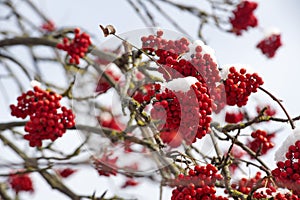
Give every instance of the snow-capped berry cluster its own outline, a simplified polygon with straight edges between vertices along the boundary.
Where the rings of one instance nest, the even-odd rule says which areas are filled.
[[[243,121],[244,117],[244,114],[243,113],[239,111],[240,112],[226,112],[225,119],[226,122],[229,123],[238,123],[242,121]]]
[[[252,197],[256,199],[265,199],[269,197],[270,198],[272,194],[272,193],[276,192],[276,189],[273,187],[269,188],[261,188],[257,190],[254,192],[253,193]]]
[[[275,33],[268,36],[259,42],[256,47],[260,49],[263,54],[270,58],[274,57],[276,52],[281,45],[282,47],[281,36],[280,34],[275,34]]]
[[[269,105],[267,105],[266,108],[265,113],[264,111],[265,115],[269,116],[273,116],[276,115],[277,112],[275,108],[274,108]],[[263,108],[263,106],[258,106],[260,105],[256,106],[256,110],[257,114],[259,114]]]
[[[218,169],[214,166],[210,164],[204,166],[195,166],[194,169],[190,169],[188,175],[180,174],[170,186],[177,187],[172,191],[172,195],[171,200],[192,200],[203,199],[222,200],[226,200],[226,197],[218,196],[216,194],[216,189],[214,184],[218,181],[222,180],[222,175],[218,174]]]
[[[122,124],[118,123],[118,121],[116,119],[111,113],[107,112],[103,112],[103,114],[102,112],[98,118],[97,116],[97,119],[99,123],[102,127],[108,128],[119,131],[123,130],[126,127]]]
[[[89,47],[92,43],[91,44],[90,36],[86,33],[85,32],[81,33],[79,28],[76,28],[74,31],[75,35],[74,39],[71,40],[68,38],[67,37],[63,38],[63,43],[59,43],[57,44],[57,48],[62,50],[67,51],[68,55],[70,56],[69,63],[72,64],[79,64],[80,62],[80,58],[83,58],[87,52]]]
[[[46,22],[42,24],[41,28],[46,31],[49,32],[55,31],[56,27],[53,21],[51,20],[47,21]]]
[[[58,175],[59,173],[59,176],[63,178],[67,178],[69,177],[77,171],[71,168],[64,168],[62,169],[57,169],[56,171]]]
[[[227,78],[224,82],[226,95],[227,103],[228,105],[232,106],[236,105],[240,107],[241,107],[247,104],[248,98],[249,97],[251,93],[253,93],[257,92],[258,87],[259,87],[264,83],[261,77],[256,73],[251,74],[247,73],[246,74],[246,69],[242,68],[238,71],[234,67],[230,67],[229,72],[227,76]]]
[[[10,174],[8,181],[12,189],[18,194],[18,193],[23,191],[28,192],[34,192],[33,183],[28,173],[21,173],[21,171],[18,175],[17,173]]]
[[[193,144],[196,140],[196,138],[200,139],[206,135],[209,131],[211,119],[210,115],[212,114],[211,104],[211,100],[208,94],[208,89],[199,82],[195,82],[197,83],[191,85],[189,91],[174,91],[166,88],[164,92],[156,94],[156,100],[153,104],[153,108],[151,111],[151,117],[155,120],[165,119],[165,124],[164,122],[163,127],[159,127],[161,131],[160,135],[163,141],[168,144],[172,147],[176,147],[180,145],[183,140],[188,144]]]
[[[11,110],[11,115],[20,118],[25,118],[30,115],[30,120],[26,124],[24,130],[30,134],[24,135],[24,139],[29,140],[29,144],[33,147],[42,145],[42,140],[50,139],[54,141],[59,137],[61,137],[66,131],[66,129],[74,127],[75,123],[75,117],[72,110],[60,105],[61,96],[53,92],[45,91],[35,85],[33,92],[31,89],[17,98],[19,104],[10,106]]]
[[[287,190],[281,189],[283,188],[278,188],[277,186],[279,186],[276,181],[277,187],[275,187],[273,182],[269,180],[266,178],[261,177],[261,173],[257,172],[255,176],[252,178],[248,178],[250,179],[244,178],[240,179],[238,183],[234,183],[230,186],[234,189],[244,194],[249,195],[252,191],[252,198],[257,199],[267,199],[286,200],[297,200],[300,198],[299,197]],[[226,189],[224,193],[227,193]],[[252,190],[255,188],[255,191]]]
[[[258,21],[256,17],[253,12],[257,8],[258,4],[256,2],[246,1],[248,0],[244,0],[239,4],[238,4],[236,8],[233,12],[233,14],[234,16],[230,18],[230,22],[232,26],[232,32],[236,34],[237,35],[241,35],[243,30],[247,30],[250,27],[255,27],[258,25]]]
[[[213,49],[206,45],[201,41],[198,40],[189,46],[191,50],[185,56],[186,58],[200,75],[201,75],[205,82],[209,90],[210,96],[213,102],[212,107],[213,111],[217,113],[225,107],[226,103],[223,85],[220,84],[221,80],[220,72],[217,65],[216,60]]]
[[[252,196],[255,199],[266,199],[283,200],[298,200],[299,198],[297,195],[293,194],[292,193],[288,191],[284,191],[276,190],[276,188],[271,186],[272,187],[265,188],[261,188],[255,191]]]
[[[250,141],[246,144],[251,150],[259,154],[260,155],[264,155],[266,154],[268,150],[272,149],[274,147],[274,143],[271,142],[271,139],[276,136],[275,135],[274,133],[270,134],[269,134],[265,131],[261,130],[257,130],[251,133],[251,137],[255,139],[250,142]]]
[[[200,41],[196,41],[194,44],[190,44],[186,38],[182,38],[178,40],[166,40],[162,38],[163,32],[159,31],[158,36],[152,35],[142,38],[143,44],[143,49],[148,50],[160,58],[156,62],[160,64],[158,71],[163,74],[164,80],[169,81],[178,78],[186,77],[191,76],[197,78],[201,83],[205,84],[209,91],[211,99],[213,100],[212,107],[214,112],[219,112],[225,105],[225,96],[223,92],[222,84],[219,84],[221,80],[219,73],[218,67],[213,54],[213,50]]]
[[[111,158],[111,155],[107,154],[104,154],[101,158],[97,159],[98,158],[93,158],[93,164],[95,168],[100,176],[106,176],[108,177],[112,175],[115,176],[117,175],[117,169],[118,169],[117,165],[118,157]]]
[[[286,193],[275,193],[277,194],[272,196],[274,196],[274,200],[299,200],[299,197],[296,195],[288,192]]]
[[[294,194],[299,195],[300,195],[300,191],[299,187],[300,181],[300,140],[297,140],[295,143],[289,146],[288,150],[285,155],[286,160],[277,162],[277,166],[278,167],[273,170],[272,169],[272,174],[275,178],[278,185],[282,187],[285,187],[293,191]]]
[[[203,77],[197,69],[187,60],[183,58],[182,57],[179,61],[178,58],[178,54],[170,52],[170,51],[160,49],[155,51],[155,53],[159,58],[157,62],[162,65],[158,68],[158,72],[162,73],[165,80],[168,81],[178,78],[186,77],[191,76],[196,78],[200,82],[205,83],[205,81]]]

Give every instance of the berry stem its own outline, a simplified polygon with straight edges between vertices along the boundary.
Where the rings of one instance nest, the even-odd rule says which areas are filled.
[[[287,117],[292,129],[295,129],[295,126],[293,120],[290,116],[285,108],[280,101],[280,100],[275,97],[275,96],[265,89],[261,87],[259,87],[259,89],[268,95],[276,102],[277,102],[284,112]]]

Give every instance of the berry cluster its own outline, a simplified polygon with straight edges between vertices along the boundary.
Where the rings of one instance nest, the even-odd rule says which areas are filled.
[[[118,167],[117,167],[116,163],[118,159],[118,157],[112,158],[111,159],[109,154],[105,154],[100,158],[98,159],[94,158],[93,161],[94,166],[100,176],[106,176],[108,177],[112,175],[115,176],[117,175],[117,171]]]
[[[67,178],[76,172],[76,170],[69,168],[63,168],[65,169],[60,169],[56,170],[57,174],[63,178]]]
[[[272,195],[272,194],[276,192],[276,189],[273,187],[269,187],[271,188],[260,188],[259,191],[257,190],[253,193],[252,197],[256,199],[266,199]]]
[[[55,31],[56,28],[54,22],[50,20],[48,21],[46,21],[46,22],[42,24],[41,28],[46,31],[49,32]]]
[[[256,47],[260,49],[264,55],[265,55],[269,58],[270,58],[274,57],[277,50],[281,45],[282,47],[281,36],[280,34],[273,34],[265,38],[258,43]]]
[[[220,85],[221,79],[219,71],[218,66],[214,57],[213,52],[210,48],[202,43],[203,42],[196,41],[192,46],[187,59],[195,69],[198,73],[200,73],[204,80],[206,85],[207,85],[212,101],[213,101],[212,106],[213,111],[217,113],[226,105],[224,92],[222,83]],[[198,80],[201,81],[201,79]]]
[[[142,47],[144,50],[148,50],[151,52],[155,51],[156,50],[164,50],[168,52],[173,53],[178,55],[186,52],[190,49],[188,47],[189,43],[189,42],[186,38],[182,38],[178,40],[167,40],[162,38],[163,34],[163,32],[164,31],[161,30],[157,31],[156,35],[151,35],[142,37],[141,39],[142,43]]]
[[[156,61],[159,65],[158,71],[163,74],[164,79],[167,81],[172,80],[178,78],[187,77],[191,76],[196,78],[200,82],[207,87],[210,94],[210,98],[212,99],[212,108],[215,113],[219,112],[225,105],[225,97],[222,91],[223,91],[222,84],[219,84],[221,80],[218,69],[217,64],[212,54],[212,50],[201,41],[197,41],[193,44],[189,44],[189,42],[186,38],[182,38],[174,41],[170,40],[166,40],[161,37],[164,32],[160,31],[156,34],[159,36],[151,35],[147,37],[142,37],[143,47],[144,50],[149,50],[153,54],[160,58]]]
[[[244,194],[249,194],[254,187],[256,188],[260,188],[265,186],[267,182],[261,178],[261,173],[259,172],[258,171],[254,177],[249,179],[245,178],[241,178],[237,184],[235,183],[231,184],[232,189],[238,190],[240,192]],[[225,191],[226,193],[228,192],[226,191]]]
[[[277,191],[274,187],[271,187],[267,188],[261,188],[260,191],[255,191],[252,196],[253,198],[258,199],[266,199],[283,200],[298,200],[299,198],[298,196],[289,192],[281,192]]]
[[[112,114],[110,113],[104,112],[106,113],[103,113],[97,118],[99,123],[102,127],[109,128],[114,130],[121,131],[125,128],[122,124],[118,123]]]
[[[244,194],[249,195],[251,191],[252,191],[254,187],[256,189],[252,194],[252,198],[257,199],[265,199],[286,200],[297,200],[300,198],[294,194],[293,194],[288,191],[282,191],[278,190],[279,188],[273,186],[274,182],[268,180],[261,177],[261,173],[259,172],[258,171],[254,177],[249,179],[245,178],[240,179],[238,183],[236,184],[234,183],[231,185],[232,189],[238,190],[240,192]],[[227,191],[224,192],[227,193]]]
[[[225,119],[226,122],[229,123],[238,123],[242,121],[243,121],[244,118],[244,114],[241,112],[236,112],[238,113],[233,112],[229,113],[231,112],[226,112]]]
[[[30,115],[30,120],[26,124],[24,130],[30,134],[24,135],[24,138],[29,141],[30,146],[42,146],[42,140],[50,139],[54,141],[65,133],[67,128],[72,128],[75,124],[75,117],[72,111],[63,106],[61,106],[59,102],[62,97],[56,93],[43,90],[35,85],[33,92],[31,89],[17,98],[19,104],[10,106],[11,110],[11,115],[20,118],[25,118]],[[57,112],[60,108],[61,113]]]
[[[21,174],[23,173],[18,174],[14,173],[9,176],[9,180],[8,180],[11,187],[16,193],[18,193],[22,191],[31,192],[35,191],[34,190],[32,181],[29,175],[30,174]]]
[[[282,193],[284,194],[280,193],[275,193],[277,194],[272,196],[274,196],[274,200],[299,200],[299,197],[297,195],[289,193]]]
[[[124,189],[124,188],[136,186],[140,183],[138,182],[132,178],[128,178],[125,182],[125,183],[120,187]]]
[[[188,175],[180,174],[170,186],[177,187],[172,191],[172,195],[171,200],[192,200],[205,199],[222,200],[226,200],[226,197],[218,196],[216,194],[216,189],[214,185],[216,182],[222,179],[222,175],[218,174],[217,171],[218,171],[216,167],[210,164],[204,166],[195,166],[194,169],[190,169]]]
[[[59,43],[57,44],[57,48],[62,50],[67,51],[68,55],[72,58],[69,59],[69,63],[72,64],[79,64],[80,62],[80,58],[83,58],[87,52],[89,47],[92,43],[91,44],[90,36],[86,33],[80,33],[80,29],[78,28],[77,27],[74,31],[75,35],[74,39],[73,39],[70,41],[68,37],[63,38],[63,43]]]
[[[267,134],[267,132],[262,130],[257,130],[251,133],[251,137],[255,139],[254,140],[248,143],[247,144],[247,145],[251,150],[255,152],[259,155],[264,155],[266,154],[268,150],[272,149],[274,146],[274,145],[271,141],[271,140],[275,135],[274,133],[270,134]]]
[[[104,76],[101,76],[101,77],[98,82],[96,87],[95,92],[100,93],[98,94],[102,94],[106,92],[111,88],[111,85]],[[113,69],[107,68],[104,72],[108,77],[116,82],[118,82],[121,77],[120,75],[116,73]]]
[[[265,114],[268,116],[274,116],[276,113],[276,109],[275,109],[269,105],[265,106],[268,108],[265,110]],[[258,115],[261,111],[262,109],[262,106],[256,106],[256,111]]]
[[[247,104],[248,98],[249,97],[251,93],[253,93],[257,92],[257,88],[264,83],[262,79],[258,74],[254,73],[252,74],[246,73],[246,69],[242,68],[238,72],[234,67],[230,67],[229,72],[229,73],[226,80],[224,81],[225,89],[226,94],[227,104],[231,106],[238,105],[236,106],[241,107]]]
[[[152,83],[154,84],[151,83],[144,85],[143,86],[139,88],[135,91],[134,92],[132,96],[133,99],[140,103],[144,103],[143,102],[147,104],[150,103],[151,99],[158,93],[159,93],[160,89],[161,89],[161,85],[160,84]]]
[[[233,12],[234,17],[232,17],[230,18],[230,22],[232,26],[232,32],[236,34],[237,35],[241,35],[243,30],[247,30],[249,26],[250,27],[255,27],[259,24],[258,23],[257,19],[253,13],[255,9],[256,9],[258,4],[256,2],[246,1],[248,0],[244,0],[239,4],[238,4],[236,9]]]
[[[300,191],[299,187],[300,181],[300,139],[293,144],[293,145],[289,146],[288,150],[285,155],[286,159],[285,161],[281,161],[277,162],[277,168],[276,168],[272,171],[272,175],[276,178],[276,181],[279,186],[286,187],[292,190],[294,194],[300,195]]]
[[[205,81],[201,74],[197,70],[190,62],[183,58],[179,60],[177,59],[179,55],[165,50],[160,49],[155,51],[155,54],[160,58],[157,62],[162,65],[158,68],[158,72],[162,73],[166,81],[169,81],[178,78],[186,77],[190,76],[194,77],[200,81],[200,82],[205,83]]]
[[[173,91],[166,88],[164,92],[155,95],[157,101],[153,103],[153,108],[151,111],[151,117],[155,120],[162,119],[166,119],[163,127],[158,127],[162,130],[160,135],[163,141],[168,144],[172,147],[176,147],[180,145],[183,139],[188,144],[193,144],[196,140],[196,138],[200,139],[206,135],[209,131],[211,119],[210,115],[212,114],[211,105],[211,100],[208,94],[207,88],[203,86],[200,82],[196,82],[195,84],[191,85],[190,89],[186,92],[178,91]]]

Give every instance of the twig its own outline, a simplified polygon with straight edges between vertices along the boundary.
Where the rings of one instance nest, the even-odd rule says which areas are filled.
[[[294,128],[295,130],[295,126],[293,122],[293,121],[285,108],[280,101],[280,100],[275,97],[275,96],[265,89],[261,87],[258,88],[268,95],[276,102],[277,102],[284,112],[287,117],[290,124],[293,130]]]

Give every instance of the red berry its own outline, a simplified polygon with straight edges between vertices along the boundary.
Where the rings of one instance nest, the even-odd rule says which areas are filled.
[[[237,5],[237,7],[233,12],[233,14],[234,16],[230,18],[230,22],[232,26],[232,32],[233,32],[237,35],[241,35],[243,30],[247,30],[250,27],[255,27],[259,24],[258,23],[257,19],[253,13],[257,6],[257,4],[258,3],[245,0],[246,1],[241,1],[241,3]]]
[[[9,180],[10,185],[15,192],[17,193],[25,191],[26,192],[33,192],[34,190],[32,181],[29,175],[30,174],[24,174],[20,173],[22,174],[10,174],[8,182]]]
[[[71,128],[70,125],[73,127],[76,123],[74,121],[75,117],[72,111],[60,106],[59,102],[62,97],[53,92],[45,91],[37,87],[34,87],[34,91],[29,91],[23,94],[17,98],[18,102],[18,106],[12,105],[10,106],[12,111],[11,112],[12,116],[15,116],[21,118],[25,118],[30,115],[30,120],[25,124],[24,130],[29,134],[24,135],[24,139],[29,140],[31,146],[42,146],[42,140],[50,139],[53,141],[62,136],[65,132],[67,128]],[[61,108],[62,114],[57,110]],[[57,131],[53,131],[55,127],[56,127]]]
[[[281,36],[280,34],[273,34],[265,38],[258,43],[256,47],[260,49],[263,54],[270,58],[274,57],[276,52],[281,45],[282,47]]]
[[[75,36],[70,42],[68,38],[63,38],[63,43],[61,44],[62,43],[57,44],[57,48],[62,50],[67,51],[68,55],[70,56],[69,63],[72,64],[79,64],[80,62],[80,58],[84,57],[88,50],[88,48],[91,44],[90,36],[88,34],[84,33],[81,33],[80,35],[80,30],[81,29],[78,28],[74,29]]]

